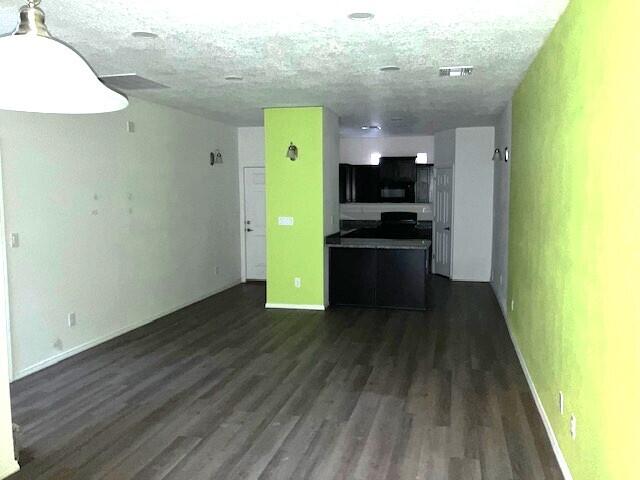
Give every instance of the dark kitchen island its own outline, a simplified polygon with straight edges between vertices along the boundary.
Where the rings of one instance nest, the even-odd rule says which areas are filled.
[[[326,239],[326,244],[329,248],[329,292],[331,305],[357,306],[410,309],[426,309],[426,284],[430,255],[431,241],[424,238],[359,238],[350,233],[330,235]]]

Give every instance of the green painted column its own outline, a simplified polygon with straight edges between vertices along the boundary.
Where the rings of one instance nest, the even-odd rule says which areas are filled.
[[[270,108],[264,110],[265,137],[266,193],[267,271],[267,306],[277,307],[294,306],[301,308],[322,308],[324,304],[324,250],[323,183],[323,107],[300,107],[296,108]],[[297,160],[292,161],[285,155],[291,142],[297,146],[299,155]],[[293,220],[293,225],[279,225],[279,218]],[[296,287],[296,278],[301,280]]]

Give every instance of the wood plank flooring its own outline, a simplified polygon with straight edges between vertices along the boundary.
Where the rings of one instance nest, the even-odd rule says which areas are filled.
[[[10,479],[120,480],[131,479],[358,479],[459,480],[562,479],[489,285],[451,282],[435,277],[430,280],[430,310],[423,312],[341,308],[325,312],[265,311],[264,285],[250,284],[235,287],[12,384],[13,419],[23,428],[24,448],[21,471]]]

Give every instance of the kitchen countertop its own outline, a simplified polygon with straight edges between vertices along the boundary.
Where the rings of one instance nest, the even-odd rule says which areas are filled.
[[[360,248],[383,249],[400,249],[423,250],[428,250],[431,246],[431,240],[423,239],[397,239],[375,238],[361,238],[345,237],[340,232],[327,237],[325,242],[328,247],[333,248]]]

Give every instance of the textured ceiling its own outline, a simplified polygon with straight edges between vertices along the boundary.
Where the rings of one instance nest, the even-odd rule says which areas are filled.
[[[181,2],[174,0],[101,0],[92,2],[73,0],[43,0],[41,6],[47,15],[47,23],[52,34],[72,45],[90,62],[98,74],[134,73],[171,87],[163,90],[135,91],[135,96],[240,126],[261,125],[263,106],[325,105],[340,115],[343,135],[424,134],[451,127],[492,123],[496,114],[504,107],[544,40],[566,6],[567,0],[448,0],[430,1],[390,0],[309,2],[302,0]],[[14,30],[20,0],[0,0],[0,34]],[[438,67],[448,65],[475,65],[473,76],[462,78],[439,78]],[[375,19],[355,21],[346,18],[352,12],[374,12]],[[156,32],[158,39],[133,38],[133,31]],[[364,124],[381,124],[382,132],[363,132],[358,127]],[[401,71],[379,72],[380,66],[398,65]],[[243,81],[224,81],[227,75],[242,75]]]

